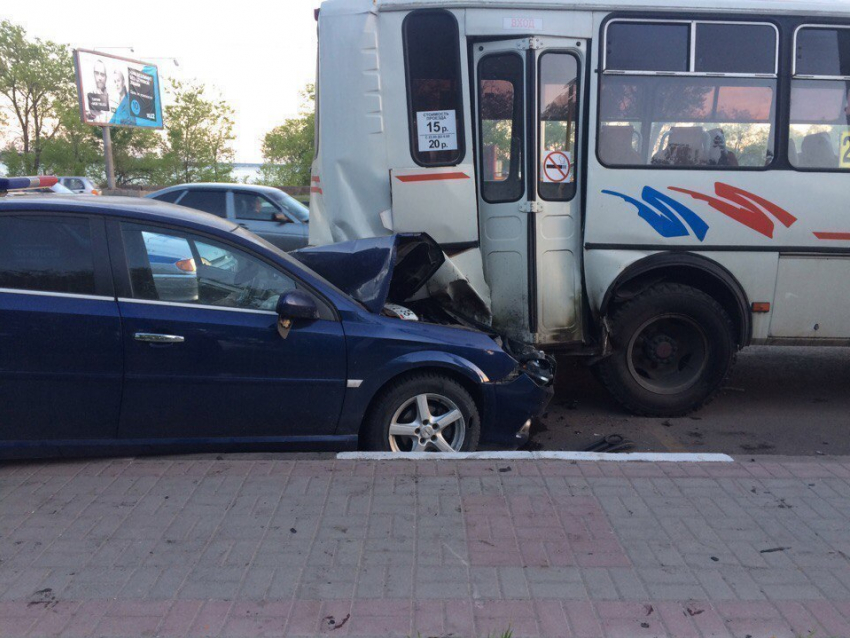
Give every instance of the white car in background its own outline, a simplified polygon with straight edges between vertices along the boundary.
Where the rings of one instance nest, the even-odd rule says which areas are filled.
[[[66,195],[75,194],[71,190],[67,188],[60,183],[57,183],[51,186],[45,186],[14,191],[11,191],[6,195],[10,197],[34,195],[40,195],[57,194]]]
[[[101,191],[91,180],[86,177],[72,176],[67,176],[63,177],[59,177],[59,183],[73,193],[79,194],[102,195]]]

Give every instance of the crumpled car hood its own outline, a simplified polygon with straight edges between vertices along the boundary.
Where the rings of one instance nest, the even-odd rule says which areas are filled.
[[[427,233],[398,234],[301,249],[289,254],[360,302],[372,313],[380,313],[387,302],[402,303],[416,293],[444,263],[446,259],[438,244]]]

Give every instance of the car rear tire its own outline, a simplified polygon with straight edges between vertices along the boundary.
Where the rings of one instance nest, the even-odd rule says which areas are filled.
[[[611,343],[615,351],[596,365],[595,372],[602,383],[625,408],[638,415],[666,417],[681,416],[703,407],[717,395],[731,372],[736,356],[736,347],[734,326],[728,314],[718,302],[704,292],[686,285],[668,283],[653,286],[622,305],[612,316]]]
[[[469,392],[456,381],[446,376],[435,373],[418,373],[401,378],[387,386],[376,399],[366,419],[364,431],[364,445],[368,450],[398,452],[464,452],[476,450],[480,439],[480,417],[476,404]]]

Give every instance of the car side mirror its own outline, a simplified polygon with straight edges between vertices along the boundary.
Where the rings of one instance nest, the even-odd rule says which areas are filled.
[[[273,213],[273,220],[281,224],[290,223],[289,218],[284,214],[280,212]]]
[[[297,289],[286,292],[279,297],[276,307],[276,311],[280,318],[284,320],[294,320],[298,319],[311,320],[319,319],[319,314],[317,305],[313,297],[303,291]]]

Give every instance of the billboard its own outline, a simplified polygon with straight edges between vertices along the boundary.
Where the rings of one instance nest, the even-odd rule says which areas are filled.
[[[99,126],[115,126],[153,128],[163,128],[158,68],[154,65],[89,50],[75,50],[76,80],[82,119],[84,123]]]

